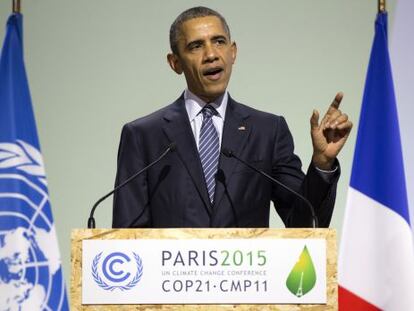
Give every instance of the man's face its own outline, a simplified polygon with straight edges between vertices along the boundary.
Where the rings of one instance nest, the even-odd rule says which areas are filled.
[[[206,102],[210,102],[223,94],[227,87],[231,75],[232,67],[235,61],[237,52],[236,44],[231,42],[219,18],[215,16],[206,16],[208,17],[195,18],[187,21],[182,24],[181,30],[178,42],[178,55],[174,54],[168,54],[168,60],[171,67],[178,74],[184,73],[189,90]]]

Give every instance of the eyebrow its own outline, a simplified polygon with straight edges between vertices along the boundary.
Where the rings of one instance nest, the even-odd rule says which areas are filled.
[[[213,40],[223,39],[227,42],[228,41],[227,37],[223,35],[217,35],[215,36],[214,36],[210,39]]]

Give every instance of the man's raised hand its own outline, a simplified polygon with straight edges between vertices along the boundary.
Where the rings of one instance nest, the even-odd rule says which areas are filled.
[[[312,160],[314,165],[319,168],[325,170],[331,170],[335,159],[344,145],[349,135],[353,125],[349,119],[347,114],[341,112],[339,107],[343,97],[343,92],[338,92],[320,123],[319,122],[319,112],[314,109],[310,120],[311,128],[311,133],[313,148],[313,153]]]

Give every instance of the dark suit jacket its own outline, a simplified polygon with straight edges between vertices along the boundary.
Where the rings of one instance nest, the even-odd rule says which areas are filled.
[[[185,227],[269,227],[270,200],[274,202],[278,213],[287,227],[309,227],[311,223],[311,214],[308,207],[287,191],[275,185],[234,159],[221,155],[219,161],[219,177],[217,182],[214,205],[210,204],[197,148],[182,95],[176,102],[148,116],[136,120],[125,125],[122,132],[118,156],[117,185],[158,157],[172,141],[176,143],[176,150],[166,156],[163,160],[120,190],[114,197],[113,218],[113,227],[152,227],[156,228]],[[239,103],[229,97],[222,137],[222,146],[231,150],[237,155],[258,168],[262,169],[290,187],[306,196],[315,207],[320,226],[329,226],[335,200],[336,184],[339,174],[339,169],[331,182],[326,182],[311,164],[306,176],[302,173],[300,160],[293,152],[294,147],[292,137],[284,118],[259,111]]]

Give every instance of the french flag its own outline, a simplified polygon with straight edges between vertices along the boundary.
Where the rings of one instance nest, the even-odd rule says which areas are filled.
[[[339,310],[386,310],[405,311],[414,310],[414,251],[405,180],[399,125],[388,49],[387,26],[387,13],[382,12],[377,15],[375,26],[375,33],[366,80],[358,131],[341,241],[339,261]]]

